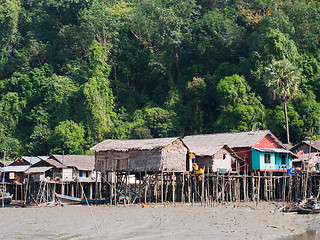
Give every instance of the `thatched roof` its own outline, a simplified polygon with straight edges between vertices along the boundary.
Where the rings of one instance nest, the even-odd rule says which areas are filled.
[[[79,170],[90,171],[94,170],[95,158],[95,156],[87,155],[51,155],[53,156],[49,158],[51,159],[52,157],[57,160],[64,165],[68,167],[74,167],[78,169]],[[46,161],[49,160],[48,158]]]
[[[119,151],[140,150],[152,150],[161,149],[171,144],[178,139],[181,140],[181,138],[173,137],[171,138],[163,138],[145,139],[141,139],[119,140],[111,140],[113,139],[106,140],[96,145],[89,150],[93,151],[97,151],[95,152],[104,151]]]
[[[268,130],[259,130],[257,131],[241,132],[221,133],[215,134],[195,135],[187,136],[183,138],[184,143],[187,145],[191,152],[198,148],[203,148],[207,149],[212,148],[215,146],[227,145],[231,148],[250,147],[254,146],[257,142],[269,133],[272,133]]]

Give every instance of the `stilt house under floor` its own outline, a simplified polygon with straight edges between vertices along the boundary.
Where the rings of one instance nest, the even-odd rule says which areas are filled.
[[[176,172],[185,172],[191,170],[191,162],[187,156],[188,152],[188,148],[183,142],[181,138],[159,138],[155,139],[143,139],[121,140],[106,140],[98,144],[91,148],[91,151],[95,151],[95,168],[103,173],[108,172],[128,172],[132,173],[145,172],[173,171]]]

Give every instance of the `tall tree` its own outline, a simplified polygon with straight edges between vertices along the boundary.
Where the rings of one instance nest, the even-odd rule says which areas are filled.
[[[286,122],[287,138],[287,142],[290,143],[289,130],[287,110],[287,106],[286,103],[292,99],[295,98],[298,93],[300,81],[299,79],[300,75],[300,70],[287,59],[277,61],[273,61],[269,66],[265,67],[265,71],[264,78],[266,86],[269,87],[270,94],[273,100],[277,100],[284,105],[285,117]]]
[[[248,84],[244,77],[236,74],[231,76],[221,79],[217,86],[217,95],[220,100],[222,104],[219,116],[215,124],[215,132],[240,131],[247,131],[259,128],[264,126],[263,121],[263,117],[264,107],[261,103],[260,97],[251,92],[251,89]]]

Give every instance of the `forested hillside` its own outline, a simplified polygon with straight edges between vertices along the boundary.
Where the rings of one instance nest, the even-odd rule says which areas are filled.
[[[287,143],[284,106],[287,106],[291,142],[296,143],[310,136],[312,126],[315,134],[319,136],[320,114],[320,2],[312,0],[275,1],[271,0],[47,0],[1,0],[0,9],[0,158],[5,153],[8,159],[19,155],[40,155],[53,153],[78,154],[86,153],[91,146],[106,138],[150,138],[207,133],[269,129],[283,141]]]

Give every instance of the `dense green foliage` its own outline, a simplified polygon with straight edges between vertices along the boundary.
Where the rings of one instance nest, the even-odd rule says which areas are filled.
[[[286,122],[282,104],[286,104],[292,144],[308,137],[313,126],[315,135],[320,135],[320,16],[320,2],[313,0],[304,1],[244,0],[48,0],[0,0],[0,156],[15,157],[22,154],[37,155],[54,153],[87,154],[91,146],[106,138],[149,138],[232,131],[245,131],[259,129],[271,129],[282,141],[286,142]]]

